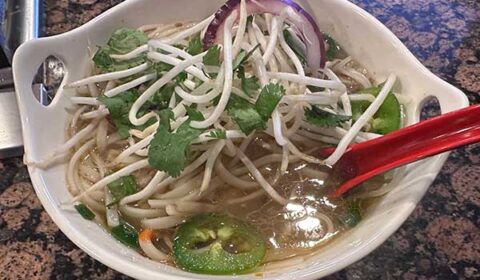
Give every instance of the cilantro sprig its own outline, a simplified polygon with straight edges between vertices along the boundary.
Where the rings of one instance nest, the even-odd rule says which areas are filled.
[[[189,41],[189,43],[186,49],[187,52],[192,55],[197,55],[201,53],[203,49],[201,40],[200,35],[197,35]]]
[[[204,65],[209,66],[220,66],[220,53],[221,49],[219,45],[214,45],[207,50],[207,52],[203,58],[203,61]]]
[[[109,55],[116,54],[125,54],[142,45],[147,43],[148,39],[147,35],[142,31],[136,29],[122,28],[114,32],[105,46],[100,46],[92,59],[95,65],[103,72],[110,72],[123,70],[137,66],[145,62],[147,58],[143,55],[142,55],[132,59],[119,61],[114,59]]]
[[[307,122],[320,127],[335,127],[340,125],[345,122],[350,120],[352,118],[349,116],[347,116],[330,113],[330,112],[323,110],[317,106],[312,106],[312,109],[307,109],[304,114]]]
[[[260,85],[258,81],[258,78],[254,76],[248,77],[246,77],[244,67],[239,67],[237,71],[237,74],[241,81],[241,87],[244,92],[250,97],[256,96],[257,93],[260,88]]]
[[[266,129],[266,123],[285,93],[285,89],[279,84],[270,83],[264,86],[260,93],[259,97],[257,99],[255,104],[252,104],[243,98],[233,95],[230,100],[227,106],[227,111],[230,116],[237,124],[242,132],[248,135],[253,131],[257,129],[262,130]]]
[[[202,114],[197,110],[187,106],[187,114],[189,115],[189,119],[185,122],[174,132],[170,131],[170,128],[162,122],[152,140],[148,152],[148,158],[150,166],[154,168],[165,172],[172,177],[177,177],[185,167],[187,163],[188,149],[192,141],[199,137],[203,130],[194,128],[190,126],[191,120],[199,120],[204,118]],[[169,113],[161,113],[170,116],[172,115]]]
[[[262,130],[266,129],[266,123],[262,117],[255,108],[253,104],[250,103],[246,100],[240,97],[234,95],[230,97],[229,102],[227,106],[227,111],[229,115],[239,127],[241,131],[248,135],[253,131],[257,129]]]
[[[132,89],[113,97],[101,96],[97,99],[104,104],[109,111],[109,116],[112,121],[115,125],[117,129],[117,132],[122,139],[125,139],[129,137],[129,130],[136,127],[130,123],[129,116],[129,112],[131,107],[139,95],[138,90]],[[138,114],[140,115],[144,115],[147,109],[155,108],[155,104],[151,103],[141,108]],[[153,118],[143,125],[136,128],[142,129],[152,124]]]
[[[271,83],[264,86],[255,104],[255,108],[257,111],[265,121],[269,119],[271,115],[282,98],[285,94],[285,90],[282,85],[278,84]]]

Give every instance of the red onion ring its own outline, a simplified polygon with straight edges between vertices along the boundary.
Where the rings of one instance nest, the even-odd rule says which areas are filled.
[[[306,46],[306,51],[307,65],[314,70],[320,68],[324,68],[326,61],[326,46],[321,32],[312,16],[308,13],[298,4],[291,0],[246,0],[247,15],[253,15],[263,13],[270,13],[279,16],[283,9],[287,7],[291,7],[294,13],[287,13],[286,21],[294,25],[297,30],[301,32]],[[240,9],[240,0],[227,0],[225,4],[216,12],[214,18],[208,27],[203,40],[204,50],[219,42],[223,31],[224,22],[233,11]]]

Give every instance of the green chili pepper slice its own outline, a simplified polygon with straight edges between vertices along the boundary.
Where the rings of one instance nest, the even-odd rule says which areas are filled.
[[[190,219],[178,228],[173,244],[173,253],[176,263],[186,270],[198,273],[223,275],[244,273],[250,271],[262,262],[267,247],[262,237],[256,229],[250,225],[244,222],[225,215],[211,213],[209,214],[200,214]]]
[[[374,132],[382,134],[387,134],[394,131],[399,129],[401,126],[401,106],[394,94],[391,91],[387,96],[385,100],[376,113],[373,117],[372,126]],[[352,110],[353,120],[355,121],[364,113],[371,103],[368,101],[352,101]],[[383,86],[378,86],[361,90],[359,93],[367,94],[371,94],[377,96],[380,92]]]

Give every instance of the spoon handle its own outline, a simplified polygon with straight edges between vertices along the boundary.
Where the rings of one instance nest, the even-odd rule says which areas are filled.
[[[339,196],[358,184],[374,176],[397,167],[472,143],[480,142],[480,104],[432,118],[428,120],[400,129],[385,136],[351,146],[339,163],[346,172],[343,177],[347,180],[336,191],[335,196]]]

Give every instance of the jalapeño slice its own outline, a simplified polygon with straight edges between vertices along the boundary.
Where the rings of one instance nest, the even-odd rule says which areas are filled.
[[[263,238],[255,228],[245,222],[220,214],[208,213],[210,214],[201,214],[191,218],[185,223],[178,228],[173,245],[173,253],[176,263],[186,270],[198,273],[223,275],[228,274],[237,274],[247,272],[251,270],[261,263],[265,254],[266,248]]]
[[[379,133],[384,135],[399,129],[401,126],[401,107],[397,99],[393,93],[389,91],[389,93],[381,106],[374,116],[372,124],[373,132]],[[369,107],[371,103],[368,101],[353,101],[352,104],[352,114],[355,122],[365,111]],[[371,94],[377,96],[380,92],[383,86],[373,87],[364,89],[359,92],[365,94]]]

